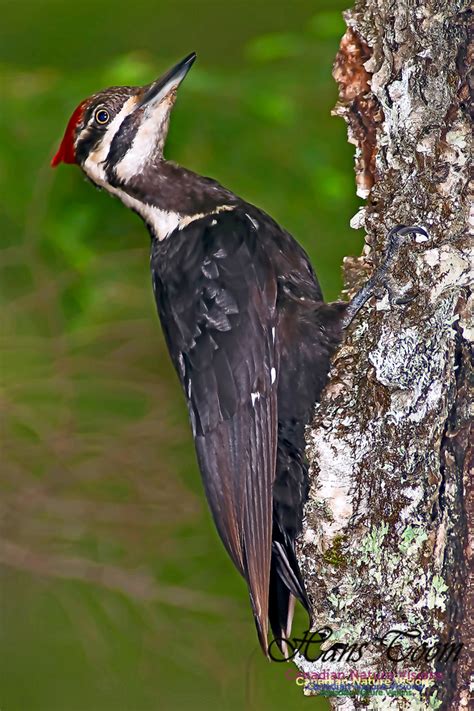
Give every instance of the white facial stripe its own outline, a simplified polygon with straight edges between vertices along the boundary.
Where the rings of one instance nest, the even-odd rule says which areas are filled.
[[[121,110],[114,118],[109,125],[101,143],[96,151],[91,151],[83,165],[83,169],[93,181],[105,187],[106,176],[103,164],[109,152],[111,144],[123,121],[134,109],[138,100],[136,96],[131,96],[124,104]]]
[[[152,110],[148,109],[135,135],[131,146],[123,158],[115,167],[115,172],[120,179],[126,182],[142,171],[145,165],[153,156],[160,147],[160,134],[163,138],[165,134],[164,125],[168,119],[170,108],[169,102],[164,101]]]
[[[183,72],[165,84],[158,94],[145,105],[144,116],[130,148],[120,162],[116,165],[115,170],[118,177],[126,182],[141,172],[146,164],[154,155],[158,151],[163,150],[163,141],[167,131],[167,123],[174,100],[175,92],[188,70],[183,70]]]
[[[194,221],[207,216],[234,209],[233,205],[222,205],[207,213],[197,213],[193,215],[183,215],[176,212],[164,210],[136,199],[120,188],[110,185],[103,164],[107,157],[113,140],[124,120],[136,107],[138,98],[134,96],[125,102],[122,108],[109,125],[101,143],[96,150],[90,153],[82,166],[84,171],[94,183],[120,199],[125,205],[138,213],[151,228],[157,239],[162,240],[175,230],[183,228]],[[141,171],[145,163],[153,154],[159,144],[159,133],[166,134],[162,126],[168,119],[172,101],[172,89],[181,82],[175,79],[164,87],[158,96],[150,102],[140,126],[127,153],[115,168],[117,176],[125,182]]]

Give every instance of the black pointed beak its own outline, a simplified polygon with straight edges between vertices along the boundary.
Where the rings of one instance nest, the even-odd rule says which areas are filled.
[[[196,53],[192,52],[167,72],[161,77],[146,87],[143,95],[138,106],[141,107],[148,104],[157,104],[172,91],[176,90],[183,80],[196,59]]]

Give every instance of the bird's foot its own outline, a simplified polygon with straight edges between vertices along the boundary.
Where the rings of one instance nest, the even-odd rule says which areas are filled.
[[[360,310],[371,296],[381,297],[386,291],[391,305],[400,305],[408,303],[415,298],[415,294],[408,292],[402,295],[398,294],[390,274],[390,270],[399,252],[402,243],[407,235],[416,234],[420,235],[429,240],[429,236],[425,229],[419,226],[411,226],[399,225],[391,229],[387,237],[387,247],[385,251],[383,262],[374,274],[356,294],[349,304],[345,313],[342,327],[347,328]]]

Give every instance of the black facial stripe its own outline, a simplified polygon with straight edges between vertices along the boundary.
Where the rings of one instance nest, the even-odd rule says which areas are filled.
[[[112,120],[122,108],[124,104],[131,96],[136,95],[139,91],[139,87],[134,87],[126,86],[124,87],[111,87],[101,92],[97,93],[91,97],[77,130],[78,139],[75,148],[77,162],[82,163],[86,160],[90,152],[98,148],[103,136],[107,130]],[[109,112],[110,118],[109,123],[103,125],[97,124],[94,120],[94,115],[98,108],[104,108]]]
[[[113,139],[107,156],[104,165],[108,180],[113,184],[118,182],[115,172],[115,167],[125,156],[127,152],[131,147],[136,134],[140,125],[141,114],[141,110],[139,109],[126,116]]]
[[[106,130],[106,126],[102,127],[98,126],[91,126],[82,133],[76,144],[75,149],[76,159],[78,163],[82,164],[93,150],[97,149]]]

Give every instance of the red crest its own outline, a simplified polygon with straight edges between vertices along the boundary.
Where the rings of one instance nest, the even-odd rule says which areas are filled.
[[[62,141],[58,150],[51,162],[51,166],[55,167],[62,162],[67,163],[75,163],[74,136],[75,130],[79,122],[81,121],[87,101],[85,100],[75,109],[67,125]]]

